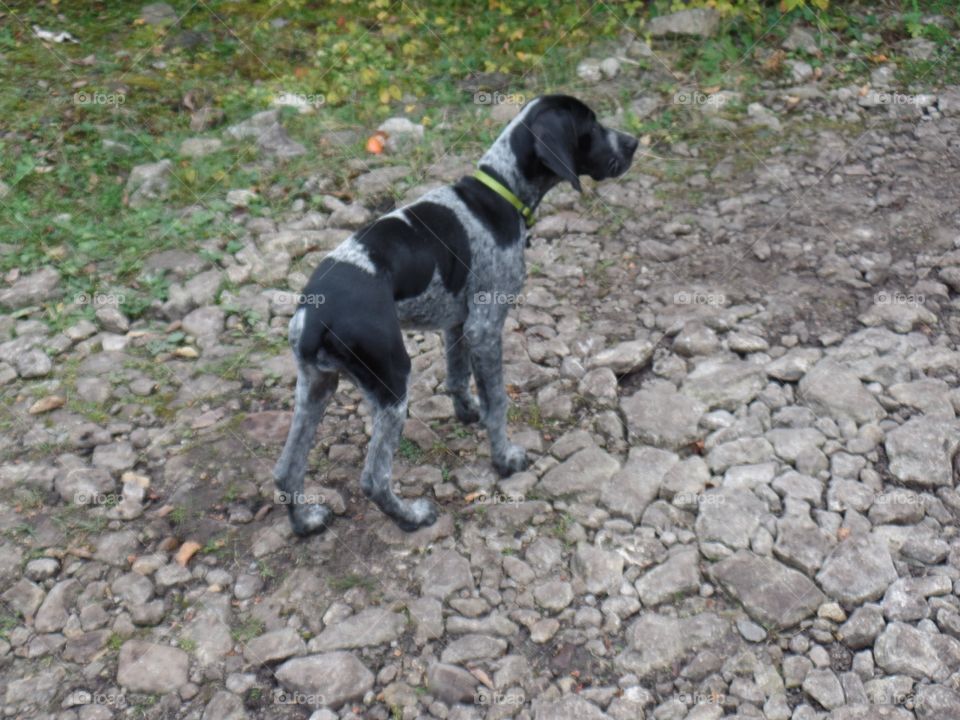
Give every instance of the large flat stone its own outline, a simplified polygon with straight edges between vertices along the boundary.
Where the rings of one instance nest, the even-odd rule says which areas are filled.
[[[815,584],[803,574],[769,558],[756,555],[749,551],[743,550],[715,565],[711,571],[715,579],[740,602],[751,617],[769,628],[785,629],[794,625],[814,613],[826,597]]]
[[[897,573],[892,561],[889,548],[884,540],[874,535],[850,537],[839,544],[827,558],[816,578],[822,589],[835,600],[851,605],[859,605],[867,601],[874,600],[882,596],[889,585],[897,579]]]
[[[952,458],[960,447],[960,423],[952,420],[935,419],[921,416],[913,418],[887,434],[885,446],[889,460],[889,471],[902,482],[928,488],[954,485]]]
[[[285,686],[302,695],[305,703],[316,707],[325,706],[336,709],[348,702],[360,700],[373,686],[374,676],[353,654],[343,651],[338,651],[289,660],[279,667],[276,673],[277,679]]]

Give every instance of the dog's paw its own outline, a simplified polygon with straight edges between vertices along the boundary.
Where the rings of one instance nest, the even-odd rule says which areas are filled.
[[[458,420],[464,424],[472,424],[478,422],[481,418],[480,407],[477,398],[471,395],[465,396],[454,396],[453,401],[455,414]]]
[[[406,532],[412,532],[420,528],[433,525],[437,521],[438,513],[435,504],[431,501],[425,498],[420,498],[410,502],[410,514],[409,518],[399,519],[397,521],[398,526]]]
[[[327,527],[332,517],[332,512],[325,506],[321,504],[300,504],[296,505],[290,504],[288,506],[292,529],[297,536],[304,537],[323,532]]]
[[[506,477],[518,472],[525,470],[529,465],[529,461],[525,450],[521,446],[510,444],[502,455],[493,459],[493,464],[495,469],[501,477]]]

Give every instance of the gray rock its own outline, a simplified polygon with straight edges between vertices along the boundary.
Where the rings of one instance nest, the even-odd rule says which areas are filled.
[[[137,454],[130,443],[125,441],[120,441],[105,445],[99,445],[94,449],[92,463],[94,467],[109,471],[116,475],[132,468],[135,464],[138,458]]]
[[[412,174],[411,168],[404,166],[386,166],[375,168],[357,177],[353,182],[359,197],[370,197],[388,193],[401,180]]]
[[[268,664],[306,653],[306,645],[298,633],[290,627],[278,630],[266,633],[251,640],[244,646],[244,659],[249,663],[255,665]]]
[[[437,597],[442,599],[463,588],[472,588],[474,584],[469,562],[454,550],[440,550],[423,559],[417,569],[416,574],[419,579],[422,594]]]
[[[739,489],[708,490],[701,498],[699,514],[696,521],[695,528],[701,551],[708,558],[714,559],[732,555],[733,551],[749,547],[751,538],[759,525],[761,518],[768,513],[766,505],[750,491]]]
[[[765,626],[783,629],[793,626],[813,613],[826,599],[822,592],[804,575],[772,559],[759,556],[744,550],[714,565],[711,570],[712,576],[740,602],[751,617]]]
[[[846,700],[840,681],[831,669],[816,669],[808,673],[802,685],[803,690],[826,709],[831,710],[842,706]]]
[[[135,208],[143,207],[154,201],[164,198],[169,190],[170,178],[172,174],[172,162],[168,160],[163,160],[158,162],[145,164],[134,167],[129,176],[125,188],[125,192],[129,206]]]
[[[914,524],[920,521],[926,513],[922,497],[916,493],[905,489],[896,488],[890,491],[876,495],[869,511],[869,519],[874,525],[889,524]]]
[[[697,400],[677,392],[673,384],[667,381],[654,379],[645,383],[637,393],[620,401],[630,435],[641,443],[670,450],[677,450],[693,443],[701,435],[697,425],[706,408]]]
[[[622,469],[605,479],[601,486],[600,503],[614,514],[629,518],[633,522],[638,522],[649,504],[658,496],[664,476],[680,459],[674,453],[647,447],[633,447]],[[594,477],[601,478],[595,466]],[[613,468],[613,463],[608,463],[607,468]],[[589,452],[585,450],[573,457]]]
[[[717,32],[720,22],[720,15],[716,10],[708,8],[698,8],[696,9],[684,10],[652,18],[647,25],[647,30],[653,38],[673,35],[704,37],[711,37]]]
[[[179,150],[180,155],[185,157],[196,158],[203,157],[217,152],[222,148],[223,144],[221,140],[217,138],[206,138],[198,137],[185,139],[181,144]]]
[[[16,358],[15,363],[17,372],[21,378],[28,379],[39,378],[44,377],[50,374],[53,368],[53,363],[47,353],[38,348],[31,348]]]
[[[768,363],[765,367],[766,374],[775,379],[790,382],[795,382],[799,380],[819,361],[823,354],[818,348],[794,348],[781,357]]]
[[[533,591],[534,598],[539,606],[554,612],[558,612],[569,606],[573,599],[574,595],[570,583],[560,580],[551,580],[535,587]]]
[[[441,662],[449,664],[460,664],[470,661],[494,659],[505,654],[508,644],[505,640],[481,634],[469,634],[458,638],[447,644],[441,655]]]
[[[915,711],[919,720],[944,720],[948,718],[960,718],[960,694],[945,684],[921,684],[916,688],[915,705]]]
[[[686,378],[681,388],[682,393],[702,403],[708,410],[721,409],[733,411],[753,400],[766,386],[765,372],[763,366],[744,361],[719,358],[711,358],[700,362],[697,366]]]
[[[683,549],[674,553],[662,564],[654,568],[637,580],[635,585],[640,598],[645,607],[653,607],[664,602],[677,600],[681,596],[697,592],[700,588],[701,578],[699,567],[699,554],[696,549]]]
[[[469,671],[457,666],[444,663],[435,663],[429,669],[427,679],[427,687],[431,694],[451,705],[458,703],[471,703],[474,699],[478,681]]]
[[[374,685],[374,675],[352,653],[338,651],[288,660],[277,669],[276,677],[284,686],[307,696],[309,703],[315,706],[326,706],[335,710],[346,703],[360,700]]]
[[[578,695],[568,695],[558,700],[549,700],[541,699],[535,700],[532,707],[534,720],[610,720],[611,716],[605,713],[595,705]]]
[[[217,306],[205,306],[192,311],[183,318],[182,327],[185,332],[196,337],[214,337],[223,331],[225,319],[225,312]]]
[[[953,476],[952,458],[960,447],[960,425],[955,421],[930,418],[921,416],[913,418],[887,434],[885,443],[890,472],[902,482],[929,488],[953,485]]]
[[[782,44],[782,47],[787,50],[801,50],[811,55],[816,55],[820,51],[815,37],[811,32],[794,24],[790,30],[787,37]]]
[[[682,660],[695,650],[701,650],[719,643],[731,629],[730,623],[713,613],[703,613],[682,618],[677,618],[655,613],[646,613],[631,624],[625,635],[630,647],[615,658],[615,666],[622,672],[632,672],[642,678],[658,671],[666,670]]]
[[[596,498],[602,485],[620,469],[619,461],[595,445],[579,451],[559,465],[555,466],[544,475],[537,487],[551,497],[560,497],[568,495],[575,495],[585,501],[591,497]]]
[[[386,644],[395,640],[401,635],[406,624],[404,616],[387,608],[368,608],[333,625],[329,625],[316,637],[309,642],[311,652],[359,648]]]
[[[799,392],[801,400],[816,412],[836,418],[848,417],[859,424],[872,422],[885,416],[885,412],[876,399],[863,385],[859,378],[844,367],[829,359],[825,359],[817,363],[800,381]]]
[[[45,594],[43,589],[29,580],[22,578],[4,591],[0,596],[5,606],[10,608],[14,612],[26,618],[32,618],[44,600]]]
[[[826,720],[914,720],[913,713],[903,708],[890,705],[862,704],[853,704],[840,708],[834,709]]]
[[[902,622],[889,623],[881,635],[877,638],[874,648],[874,656],[879,667],[891,674],[904,674],[916,679],[928,678],[934,681],[942,682],[960,667],[960,642],[954,638],[936,633],[924,632]]]
[[[655,346],[650,340],[633,340],[619,343],[612,347],[604,349],[590,358],[587,363],[587,369],[608,368],[618,375],[623,375],[638,371],[651,360]]]
[[[241,698],[231,692],[223,690],[218,690],[210,701],[206,706],[201,720],[244,720],[248,717]]]
[[[168,4],[164,2],[158,2],[145,5],[141,8],[139,15],[145,24],[153,26],[161,26],[173,24],[177,21],[178,17],[177,12]]]
[[[55,298],[58,294],[56,291],[60,283],[59,273],[52,267],[43,267],[34,272],[21,276],[8,287],[0,289],[0,307],[15,310]]]
[[[622,579],[624,563],[624,558],[615,552],[581,542],[577,547],[573,560],[573,568],[582,578],[587,591],[593,594],[614,594],[618,592]]]
[[[897,576],[886,541],[875,535],[853,536],[841,542],[825,561],[817,577],[817,581],[828,595],[842,603],[856,605],[881,597]]]
[[[180,649],[135,639],[126,641],[120,649],[117,672],[117,684],[132,692],[157,693],[166,693],[175,691],[186,683],[188,679],[189,656]]]
[[[812,576],[821,568],[824,559],[836,545],[835,538],[809,519],[793,518],[783,518],[778,521],[776,542],[773,549],[776,556],[786,564]]]

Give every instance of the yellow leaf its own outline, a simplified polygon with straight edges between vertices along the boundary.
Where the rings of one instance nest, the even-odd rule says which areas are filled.
[[[402,92],[400,88],[396,85],[391,85],[388,89],[390,97],[396,100],[400,100],[402,96]]]
[[[379,100],[381,104],[388,104],[390,101],[390,93],[388,88],[384,88],[379,91]]]

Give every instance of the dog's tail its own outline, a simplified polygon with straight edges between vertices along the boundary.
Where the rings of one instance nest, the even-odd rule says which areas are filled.
[[[316,361],[328,329],[326,323],[319,318],[308,316],[316,309],[302,303],[290,322],[290,343],[294,352],[301,360],[312,363]]]

